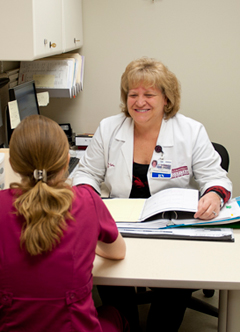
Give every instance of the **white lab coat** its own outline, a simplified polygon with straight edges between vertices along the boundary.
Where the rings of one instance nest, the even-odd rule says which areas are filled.
[[[180,114],[177,114],[168,120],[163,120],[157,141],[157,145],[162,146],[164,160],[170,160],[172,164],[172,178],[168,179],[161,178],[153,179],[151,175],[153,169],[150,163],[147,176],[151,195],[161,190],[169,188],[196,188],[196,184],[202,195],[209,187],[216,186],[221,186],[231,192],[232,188],[231,181],[228,179],[227,174],[220,166],[221,160],[219,155],[214,149],[202,124],[192,119],[186,117]],[[100,193],[100,185],[104,181],[110,193],[110,197],[128,198],[130,194],[132,185],[133,149],[133,120],[122,113],[102,120],[92,140],[80,162],[79,166],[73,178],[73,185],[84,183],[92,186]],[[160,153],[153,151],[152,160],[160,160]]]

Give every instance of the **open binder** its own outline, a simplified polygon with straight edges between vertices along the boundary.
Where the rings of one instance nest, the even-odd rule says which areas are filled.
[[[231,199],[221,210],[219,216],[213,219],[205,221],[200,219],[193,218],[194,213],[197,211],[198,201],[198,190],[176,188],[171,188],[160,192],[146,199],[124,199],[120,198],[108,199],[102,199],[115,220],[119,230],[124,236],[151,237],[161,238],[166,236],[173,237],[172,229],[179,229],[183,226],[198,226],[203,227],[215,225],[224,225],[234,223],[240,221],[240,197]],[[214,238],[219,237],[216,228]],[[179,236],[184,236],[184,229]],[[165,232],[167,230],[172,232]],[[211,234],[213,235],[213,229]],[[164,236],[162,231],[164,231]]]
[[[128,199],[117,198],[104,200],[104,202],[112,214],[116,222],[134,222],[134,223],[159,219],[163,220],[167,223],[174,219],[193,218],[194,213],[197,211],[199,195],[198,190],[193,189],[173,188],[163,190],[153,195],[147,199]]]

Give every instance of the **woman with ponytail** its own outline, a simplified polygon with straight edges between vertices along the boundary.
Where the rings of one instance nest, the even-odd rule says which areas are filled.
[[[92,295],[92,270],[95,253],[107,258],[116,259],[124,259],[126,250],[125,243],[118,231],[115,223],[99,196],[88,186],[71,187],[66,181],[69,158],[69,147],[66,135],[57,123],[43,116],[33,115],[24,119],[13,132],[10,143],[10,163],[14,171],[21,176],[21,183],[11,183],[10,189],[0,191],[0,317],[0,331],[13,332],[43,332],[47,331],[56,332],[90,331],[101,332],[128,331],[128,323],[120,313],[113,307],[102,307],[97,311],[94,306]]]

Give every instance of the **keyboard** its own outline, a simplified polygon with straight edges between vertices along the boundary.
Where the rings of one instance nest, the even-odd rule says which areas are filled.
[[[69,174],[70,175],[77,165],[80,159],[76,157],[70,157],[69,166],[68,168]]]

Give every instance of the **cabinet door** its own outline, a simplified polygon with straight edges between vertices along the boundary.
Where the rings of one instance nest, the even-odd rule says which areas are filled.
[[[33,13],[34,45],[34,53],[36,58],[58,54],[62,52],[62,0],[33,0]]]
[[[79,48],[83,45],[83,40],[82,17],[82,0],[62,0],[63,8],[63,52],[64,52]]]
[[[1,15],[0,20],[0,59],[10,61],[28,60],[33,59],[34,55],[33,48],[33,17],[32,0],[9,0],[7,1],[1,1],[0,10]]]

